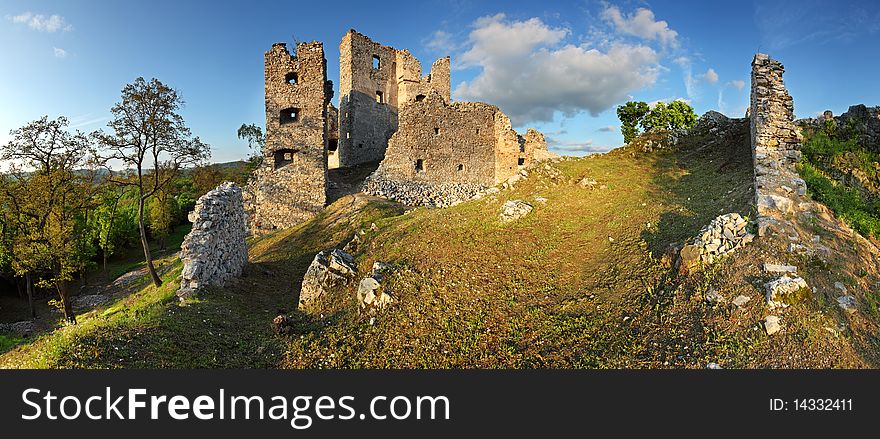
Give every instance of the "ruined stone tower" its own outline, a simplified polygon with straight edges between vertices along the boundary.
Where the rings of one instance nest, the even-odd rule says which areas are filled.
[[[265,55],[266,142],[263,151],[263,164],[256,172],[250,190],[253,199],[252,228],[266,230],[290,227],[314,216],[324,207],[326,201],[328,124],[326,112],[332,95],[332,83],[328,82],[322,42],[298,43],[294,56],[290,54],[284,43],[276,43]]]
[[[781,63],[764,54],[757,54],[752,61],[750,118],[752,146],[755,172],[755,191],[758,214],[763,217],[783,218],[796,212],[799,203],[804,200],[806,186],[803,180],[799,177],[795,167],[801,156],[799,134],[793,120],[794,111],[793,102],[784,85],[782,77],[785,69]]]
[[[422,77],[420,62],[407,51],[380,44],[353,30],[348,30],[340,44],[340,94],[338,162],[340,167],[352,167],[363,163],[380,161],[384,157],[389,138],[398,130],[398,109],[405,103],[424,99],[430,90],[436,91],[448,103],[450,99],[450,72],[449,57],[442,58],[434,63],[429,75]]]

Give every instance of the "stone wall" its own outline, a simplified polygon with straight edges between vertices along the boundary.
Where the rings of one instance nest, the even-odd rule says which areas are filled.
[[[766,54],[756,54],[752,63],[750,116],[752,145],[755,174],[756,203],[759,216],[783,219],[796,212],[799,204],[804,201],[806,186],[803,180],[799,177],[795,167],[801,156],[800,134],[793,120],[793,100],[786,90],[783,81],[784,68],[780,62],[770,59]]]
[[[290,227],[315,216],[325,206],[327,173],[327,132],[326,113],[332,93],[332,83],[327,81],[326,66],[322,44],[318,42],[298,43],[295,55],[291,56],[284,43],[277,43],[265,54],[266,140],[263,152],[263,164],[255,173],[248,190],[253,196],[253,213],[251,228],[256,231]]]
[[[246,242],[247,232],[247,217],[244,209],[242,191],[235,183],[226,182],[199,198],[194,209],[188,216],[193,225],[192,231],[185,237],[181,247],[181,258],[183,265],[181,285],[176,295],[182,298],[189,297],[207,285],[223,285],[227,280],[239,276],[247,263],[248,257]]]
[[[340,167],[349,167],[364,163],[380,161],[384,156],[388,141],[398,128],[398,110],[402,103],[419,99],[431,90],[437,91],[449,102],[450,90],[448,57],[435,62],[429,75],[421,78],[421,66],[418,60],[407,51],[380,44],[353,30],[349,30],[340,42],[340,95],[339,144],[338,158]]]
[[[437,92],[431,90],[426,97],[402,106],[399,113],[399,129],[391,138],[385,156],[376,172],[371,175],[363,190],[369,193],[394,199],[409,204],[418,204],[441,207],[472,197],[483,189],[505,181],[533,162],[535,152],[546,151],[546,143],[541,133],[531,129],[521,137],[512,128],[509,118],[495,106],[474,102],[449,102]]]

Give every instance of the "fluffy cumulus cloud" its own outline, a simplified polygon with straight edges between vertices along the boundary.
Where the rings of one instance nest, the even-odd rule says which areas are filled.
[[[719,81],[719,77],[717,73],[713,68],[709,68],[702,76],[703,79],[707,82],[711,84],[715,84]]]
[[[742,90],[745,86],[745,81],[741,80],[733,80],[729,82],[729,84],[738,90]]]
[[[6,18],[14,23],[27,25],[31,29],[44,32],[69,31],[73,29],[72,25],[68,24],[62,16],[55,14],[47,16],[40,14],[34,14],[30,12],[25,12],[15,16],[7,16]]]
[[[670,28],[667,22],[662,20],[657,21],[654,14],[651,10],[644,8],[640,8],[631,14],[625,14],[616,6],[608,6],[603,11],[601,15],[603,19],[612,24],[618,32],[650,40],[659,40],[663,45],[674,46],[677,44],[677,39],[678,33]]]
[[[451,33],[442,30],[438,30],[434,32],[426,39],[422,43],[426,49],[436,52],[447,52],[456,46]]]
[[[464,67],[478,67],[482,70],[474,79],[459,84],[455,90],[455,99],[484,101],[497,105],[510,116],[515,126],[534,121],[551,121],[556,110],[569,117],[583,111],[596,115],[624,100],[635,91],[654,84],[660,71],[659,56],[650,46],[612,41],[600,48],[583,39],[578,45],[563,42],[572,33],[568,28],[550,26],[537,18],[521,21],[507,19],[503,14],[477,19],[468,38],[467,51],[459,58]]]
[[[58,58],[66,58],[67,56],[67,51],[63,49],[55,47],[53,47],[54,56]]]

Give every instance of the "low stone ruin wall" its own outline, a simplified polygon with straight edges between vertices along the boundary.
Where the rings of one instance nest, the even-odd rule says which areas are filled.
[[[404,181],[387,178],[380,170],[366,178],[362,189],[364,193],[397,201],[410,206],[423,206],[435,208],[445,208],[473,198],[489,188],[481,184],[469,183],[435,183]]]
[[[183,263],[182,280],[177,295],[182,298],[190,297],[206,285],[222,285],[230,279],[239,276],[247,262],[248,257],[246,244],[247,230],[247,217],[245,213],[241,188],[232,182],[226,182],[199,198],[193,211],[188,216],[193,225],[192,231],[185,237],[181,249],[181,259]]]

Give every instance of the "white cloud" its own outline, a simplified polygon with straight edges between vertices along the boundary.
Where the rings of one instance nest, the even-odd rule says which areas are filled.
[[[54,56],[58,58],[66,58],[67,56],[67,51],[63,49],[55,47],[53,47]]]
[[[612,42],[602,50],[595,48],[590,41],[583,40],[579,45],[563,44],[563,39],[571,33],[570,29],[551,27],[536,18],[523,21],[510,21],[502,14],[477,19],[468,41],[469,49],[460,58],[465,66],[476,66],[483,69],[474,79],[458,84],[455,90],[456,99],[484,101],[497,105],[510,116],[515,126],[532,121],[552,121],[554,112],[559,111],[568,117],[585,110],[596,115],[625,99],[635,91],[654,84],[660,70],[658,54],[648,46]]]
[[[60,30],[65,32],[73,30],[72,25],[68,24],[62,16],[55,14],[48,16],[40,14],[34,14],[30,12],[25,12],[15,16],[6,16],[7,19],[17,24],[25,24],[29,27],[34,30],[53,33]]]
[[[702,76],[703,79],[707,82],[711,84],[715,84],[719,81],[719,77],[717,73],[713,68],[709,68]]]
[[[612,125],[608,125],[610,126],[605,126],[598,129],[596,130],[599,132],[615,132],[617,129],[617,127]]]
[[[614,25],[615,29],[621,33],[635,36],[649,40],[659,40],[663,45],[676,46],[678,33],[670,28],[665,20],[656,21],[654,14],[651,10],[644,8],[637,9],[635,13],[626,15],[622,13],[617,6],[609,6],[601,12],[602,18]]]
[[[610,149],[606,147],[593,145],[593,140],[579,141],[566,141],[553,138],[548,138],[547,140],[548,148],[554,150],[562,152],[591,152],[604,151]]]
[[[452,35],[448,32],[442,30],[438,30],[434,32],[426,39],[422,43],[426,49],[436,52],[442,52],[447,53],[454,49],[455,45]]]
[[[745,81],[741,80],[733,80],[728,83],[728,84],[732,86],[738,90],[742,90],[745,86]]]

